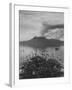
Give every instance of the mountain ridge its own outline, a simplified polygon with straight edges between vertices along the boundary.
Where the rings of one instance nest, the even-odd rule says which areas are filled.
[[[32,47],[35,48],[43,48],[41,49],[48,47],[58,47],[62,45],[64,45],[64,41],[59,40],[55,39],[48,39],[44,37],[35,37],[30,40],[26,41],[21,41],[20,40],[19,45]]]

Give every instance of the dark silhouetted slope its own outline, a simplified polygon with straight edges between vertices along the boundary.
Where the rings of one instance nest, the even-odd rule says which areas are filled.
[[[23,46],[28,46],[34,48],[39,48],[43,49],[49,47],[58,47],[64,44],[64,41],[62,41],[54,39],[47,39],[44,37],[34,37],[33,39],[26,41],[21,41],[19,44]]]

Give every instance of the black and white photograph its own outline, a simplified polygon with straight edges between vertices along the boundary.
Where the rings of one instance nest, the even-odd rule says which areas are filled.
[[[25,10],[19,10],[19,78],[20,80],[25,79],[48,78],[59,78],[64,77],[64,12],[58,12],[42,11]]]

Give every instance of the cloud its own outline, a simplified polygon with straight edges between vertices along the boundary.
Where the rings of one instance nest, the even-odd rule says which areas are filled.
[[[45,22],[43,22],[42,25],[43,26],[41,32],[42,37],[43,36],[47,33],[49,32],[47,31],[58,29],[64,29],[64,24],[61,24],[51,25]]]
[[[39,11],[32,11],[24,10],[20,10],[19,13],[19,23],[20,37],[20,41],[28,40],[35,36],[41,36],[45,34],[43,33],[49,32],[47,31],[51,28],[55,28],[56,27],[51,25],[64,23],[64,13],[62,12],[53,12]],[[60,26],[55,26],[58,27]]]

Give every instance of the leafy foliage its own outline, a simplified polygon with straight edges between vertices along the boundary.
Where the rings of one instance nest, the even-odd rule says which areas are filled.
[[[39,56],[38,56],[31,58],[31,60],[23,63],[23,67],[21,67],[22,73],[21,72],[19,76],[21,76],[18,78],[23,79],[36,78],[41,78],[54,77],[60,77],[64,75],[64,72],[61,71],[62,67],[63,68],[59,62],[57,60],[53,59],[49,59],[47,60]]]

